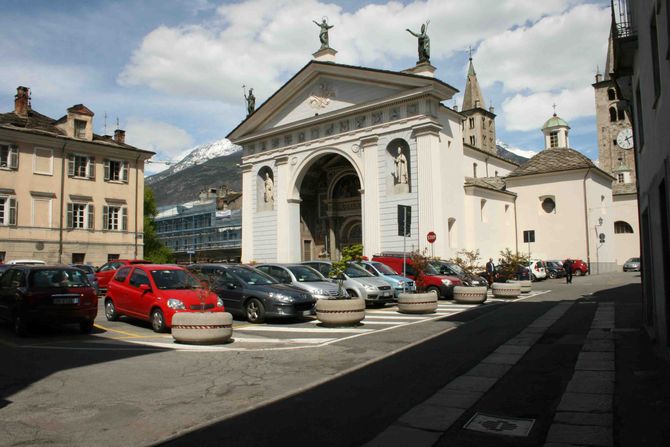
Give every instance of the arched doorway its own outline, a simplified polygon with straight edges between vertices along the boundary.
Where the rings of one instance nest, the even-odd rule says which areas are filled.
[[[353,165],[343,156],[331,153],[320,157],[309,165],[299,186],[300,199],[301,247],[301,256],[303,260],[319,258],[339,259],[342,248],[349,245],[362,243],[361,191],[361,182]]]

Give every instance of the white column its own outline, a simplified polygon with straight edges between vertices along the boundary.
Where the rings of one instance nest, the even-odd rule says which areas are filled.
[[[367,138],[362,139],[360,143],[360,148],[363,158],[363,169],[361,181],[362,189],[361,193],[363,238],[364,255],[370,258],[380,251],[380,234],[379,227],[380,223],[379,214],[379,197],[378,136],[372,136]]]
[[[296,207],[295,201],[291,199],[292,185],[289,184],[290,176],[288,160],[288,156],[282,156],[275,159],[276,173],[276,191],[275,204],[277,215],[277,262],[296,262],[300,261],[300,215],[299,200]]]
[[[254,177],[252,171],[253,165],[249,164],[244,164],[241,166],[242,172],[242,232],[241,255],[241,261],[244,263],[248,262],[254,258],[253,249],[253,226],[254,208],[255,186]]]
[[[438,231],[438,217],[442,215],[442,211],[439,201],[440,195],[443,191],[441,185],[440,176],[445,174],[440,172],[438,152],[439,148],[439,132],[442,126],[432,123],[428,123],[413,128],[416,144],[417,155],[418,215],[418,242],[420,251],[426,248],[430,253],[430,248],[425,235],[430,231]]]

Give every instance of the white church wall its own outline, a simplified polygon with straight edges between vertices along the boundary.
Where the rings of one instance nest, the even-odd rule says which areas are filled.
[[[467,187],[465,195],[466,212],[468,222],[466,235],[466,242],[462,248],[469,251],[479,250],[482,260],[486,260],[490,257],[496,260],[500,257],[500,252],[508,248],[514,252],[515,248],[514,205],[514,197],[493,191],[489,191],[481,188]]]
[[[589,175],[586,182],[587,200],[589,215],[588,221],[591,269],[591,274],[596,274],[618,270],[616,255],[616,241],[614,237],[613,219],[613,206],[611,190],[611,179],[593,171]],[[600,243],[599,234],[605,235],[605,243]],[[598,224],[600,218],[604,219],[602,225]]]
[[[613,196],[610,224],[613,229],[615,221],[622,221],[627,223],[633,228],[633,233],[618,233],[613,232],[612,239],[615,246],[615,259],[618,266],[622,267],[626,260],[632,257],[640,257],[640,240],[637,197],[633,194],[629,195]]]
[[[279,242],[277,239],[277,212],[276,207],[268,207],[263,201],[262,190],[258,191],[258,182],[253,182],[257,184],[257,193],[252,195],[253,225],[251,227],[244,225],[245,230],[251,229],[253,236],[253,257],[251,260],[258,262],[275,262],[277,257],[277,245]],[[269,169],[273,170],[275,184],[276,186],[279,179],[275,170],[266,163],[256,164],[253,174],[257,179],[260,173]]]
[[[583,189],[584,171],[569,171],[545,175],[514,177],[507,179],[507,190],[517,193],[517,226],[518,250],[523,253],[530,253],[533,258],[562,260],[569,257],[587,261],[587,254],[585,228],[584,194]],[[543,198],[553,198],[555,202],[555,211],[550,213],[545,212],[542,207]],[[525,230],[535,230],[535,242],[530,244],[524,243],[523,234]]]
[[[465,177],[494,177],[496,176],[503,177],[509,174],[516,166],[489,155],[480,151],[475,150],[467,146],[463,145],[463,152],[465,157],[463,165],[463,170],[462,175]],[[474,175],[474,164],[477,164],[477,176]]]

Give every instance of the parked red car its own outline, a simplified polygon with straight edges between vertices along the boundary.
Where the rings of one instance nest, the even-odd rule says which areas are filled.
[[[107,288],[109,282],[119,268],[125,265],[146,264],[151,264],[150,261],[136,259],[132,260],[121,259],[117,259],[108,262],[99,268],[95,273],[98,283],[100,294],[104,294]]]
[[[28,335],[30,326],[34,324],[79,324],[82,333],[91,333],[97,313],[98,299],[95,290],[89,282],[85,272],[79,269],[65,266],[43,266],[15,265],[5,270],[0,277],[0,317],[13,323],[15,333],[20,336]]]
[[[572,269],[573,275],[580,276],[585,275],[588,271],[588,266],[586,263],[579,259],[571,259],[572,263]]]
[[[445,275],[441,275],[434,267],[428,264],[425,272],[423,276],[423,280],[426,291],[436,291],[441,298],[453,298],[453,287],[461,285],[461,281],[458,277]],[[403,254],[394,252],[393,253],[385,252],[374,256],[371,261],[378,261],[390,267],[402,275],[403,273]],[[412,265],[410,259],[407,254],[406,261],[406,274],[405,276],[416,281],[417,272]]]
[[[125,266],[119,269],[109,283],[105,303],[105,316],[110,321],[115,321],[122,315],[136,318],[151,322],[154,332],[164,332],[172,326],[172,316],[178,312],[224,312],[224,302],[212,291],[204,288],[198,279],[185,269],[181,267],[169,265],[139,264]]]

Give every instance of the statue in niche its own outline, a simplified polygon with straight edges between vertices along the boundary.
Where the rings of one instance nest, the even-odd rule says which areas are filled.
[[[418,39],[418,49],[419,63],[429,62],[430,56],[430,39],[427,33],[427,26],[430,21],[428,21],[424,24],[422,24],[420,33],[415,33],[409,29],[405,29],[407,31]]]
[[[247,114],[249,115],[253,113],[255,109],[255,97],[253,94],[253,88],[250,88],[248,96],[245,91],[244,97],[247,102]]]
[[[263,197],[265,203],[272,203],[274,199],[273,194],[273,185],[274,187],[273,181],[268,172],[265,173],[264,189],[264,193]]]
[[[321,45],[320,50],[331,48],[329,46],[329,29],[335,27],[327,24],[327,18],[323,16],[321,24],[313,20],[316,25],[320,27],[319,37]]]
[[[401,147],[398,147],[398,155],[394,158],[395,168],[395,184],[406,185],[408,184],[408,177],[407,160],[403,152]]]

